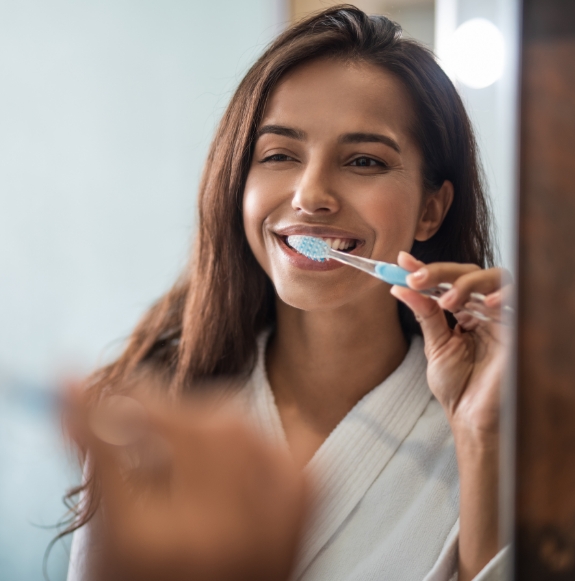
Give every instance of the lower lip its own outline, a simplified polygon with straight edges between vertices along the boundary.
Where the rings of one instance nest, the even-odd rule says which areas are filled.
[[[327,259],[322,262],[310,259],[299,253],[287,245],[282,237],[276,236],[278,240],[280,248],[291,264],[296,267],[304,270],[321,271],[328,271],[337,269],[345,266],[344,264],[332,259]]]

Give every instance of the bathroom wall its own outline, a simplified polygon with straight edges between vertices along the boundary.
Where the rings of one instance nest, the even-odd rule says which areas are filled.
[[[42,556],[56,530],[43,528],[54,524],[63,514],[62,494],[79,476],[63,451],[52,400],[53,387],[62,376],[78,376],[113,356],[144,310],[170,286],[185,260],[194,223],[196,186],[213,130],[241,74],[285,22],[283,3],[266,0],[216,0],[209,2],[174,0],[0,0],[0,575],[0,580],[41,581]],[[64,580],[67,564],[66,547],[58,543],[47,564],[51,581]]]

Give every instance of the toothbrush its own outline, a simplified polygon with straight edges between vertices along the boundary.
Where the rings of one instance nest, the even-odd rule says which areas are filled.
[[[299,235],[287,236],[287,243],[298,252],[310,259],[321,262],[327,259],[332,259],[361,270],[389,284],[401,286],[409,288],[406,279],[410,272],[394,264],[374,260],[348,254],[334,249],[321,238]],[[499,323],[508,323],[499,317],[499,309],[494,317],[485,314],[484,310],[494,311],[486,306],[484,302],[486,297],[480,293],[471,293],[470,298],[477,308],[463,308],[462,310],[482,321],[495,321]],[[454,286],[450,283],[440,283],[437,287],[416,291],[435,300],[439,299]],[[511,307],[506,306],[502,309],[508,313],[513,313]]]

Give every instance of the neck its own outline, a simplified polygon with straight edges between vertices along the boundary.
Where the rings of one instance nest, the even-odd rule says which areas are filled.
[[[296,461],[305,464],[329,434],[362,397],[384,380],[399,366],[407,351],[407,344],[400,326],[396,301],[388,293],[380,291],[355,303],[324,311],[303,311],[289,306],[278,299],[276,332],[269,345],[266,360],[267,372],[286,435]]]

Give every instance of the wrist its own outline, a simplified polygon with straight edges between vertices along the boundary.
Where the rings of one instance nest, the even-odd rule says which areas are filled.
[[[497,454],[499,447],[499,431],[489,431],[466,426],[460,426],[451,424],[452,433],[453,433],[456,450],[468,453],[475,453],[483,455]]]

